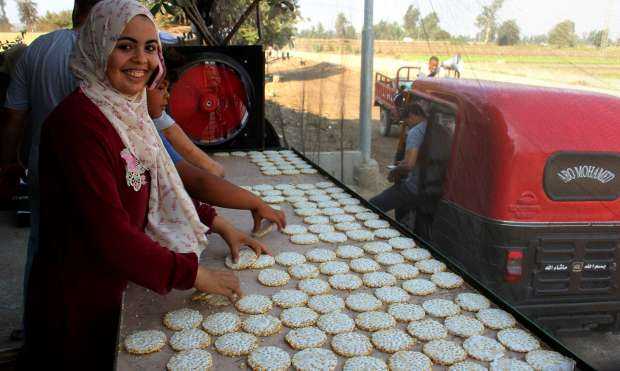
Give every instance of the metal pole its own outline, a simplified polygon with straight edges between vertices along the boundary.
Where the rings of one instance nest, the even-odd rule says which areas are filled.
[[[371,158],[371,147],[372,121],[371,112],[372,108],[373,56],[374,53],[373,48],[374,37],[372,28],[373,24],[373,0],[365,0],[364,23],[362,33],[361,74],[360,118],[360,149],[362,153],[362,158],[364,163],[370,162]]]

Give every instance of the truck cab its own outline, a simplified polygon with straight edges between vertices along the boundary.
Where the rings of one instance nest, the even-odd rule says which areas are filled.
[[[445,79],[422,79],[415,82],[413,94],[432,103],[425,139],[418,156],[420,198],[416,203],[415,232],[526,314],[551,330],[619,329],[620,299],[618,265],[620,253],[620,99],[608,95],[494,82]]]

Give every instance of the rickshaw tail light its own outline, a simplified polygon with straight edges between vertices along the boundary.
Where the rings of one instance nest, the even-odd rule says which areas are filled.
[[[522,264],[524,255],[522,251],[509,251],[507,255],[505,276],[504,278],[506,282],[514,283],[520,281],[523,271]]]

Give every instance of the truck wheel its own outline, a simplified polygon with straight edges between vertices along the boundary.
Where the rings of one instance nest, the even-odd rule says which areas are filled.
[[[386,109],[382,108],[381,107],[380,114],[380,132],[382,136],[387,137],[390,135],[391,127],[391,122],[389,113]]]

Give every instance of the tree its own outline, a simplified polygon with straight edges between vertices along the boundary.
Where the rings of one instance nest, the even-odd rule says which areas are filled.
[[[517,44],[520,40],[520,29],[515,20],[507,20],[501,24],[497,32],[497,45],[513,45]]]
[[[284,6],[282,0],[262,0],[259,4],[258,18],[255,12],[245,20],[229,43],[233,45],[260,44],[280,48],[290,43],[296,31],[295,26],[300,17],[298,4],[298,0],[287,0],[288,3],[293,5],[294,10],[290,11],[288,6]],[[241,15],[254,0],[230,0],[224,1],[208,0],[140,0],[148,5],[153,14],[159,13],[163,15],[173,15],[177,17],[183,16],[183,12],[179,6],[185,2],[192,1],[206,19],[206,27],[220,40],[224,40]],[[261,34],[259,35],[256,25],[256,19],[260,18]]]
[[[575,33],[575,23],[569,20],[565,20],[557,24],[549,33],[549,43],[556,46],[561,47],[571,47],[576,45],[577,36]]]
[[[450,38],[450,34],[446,31],[442,29],[439,24],[439,18],[436,12],[430,13],[419,22],[421,35],[428,40],[444,40]]]
[[[491,4],[492,5],[484,6],[481,13],[477,16],[476,21],[476,25],[480,30],[479,34],[484,43],[494,40],[495,33],[497,28],[497,13],[503,4],[504,0],[493,0]]]
[[[0,32],[8,32],[12,30],[12,26],[7,16],[6,15],[5,6],[6,8],[6,0],[0,0]]]
[[[606,30],[594,30],[596,31],[592,31],[587,35],[586,40],[589,44],[593,45],[599,48],[605,47],[607,44],[607,39],[608,34]]]
[[[49,31],[61,28],[70,28],[72,25],[72,11],[68,10],[64,10],[59,12],[53,12],[47,11],[46,14],[38,19],[37,29],[41,31]]]
[[[379,23],[373,25],[373,29],[374,35],[377,40],[401,40],[405,34],[403,28],[396,22],[388,22],[382,19]]]
[[[418,24],[420,17],[420,11],[412,5],[409,5],[405,14],[403,18],[403,27],[405,35],[414,38],[418,35]]]
[[[34,27],[37,22],[37,5],[34,1],[30,0],[17,0],[17,4],[20,20],[26,28],[26,29],[31,31],[34,30]]]
[[[356,37],[356,32],[354,27],[346,17],[343,13],[338,13],[336,17],[335,24],[335,34],[337,38],[346,39],[351,39]]]

